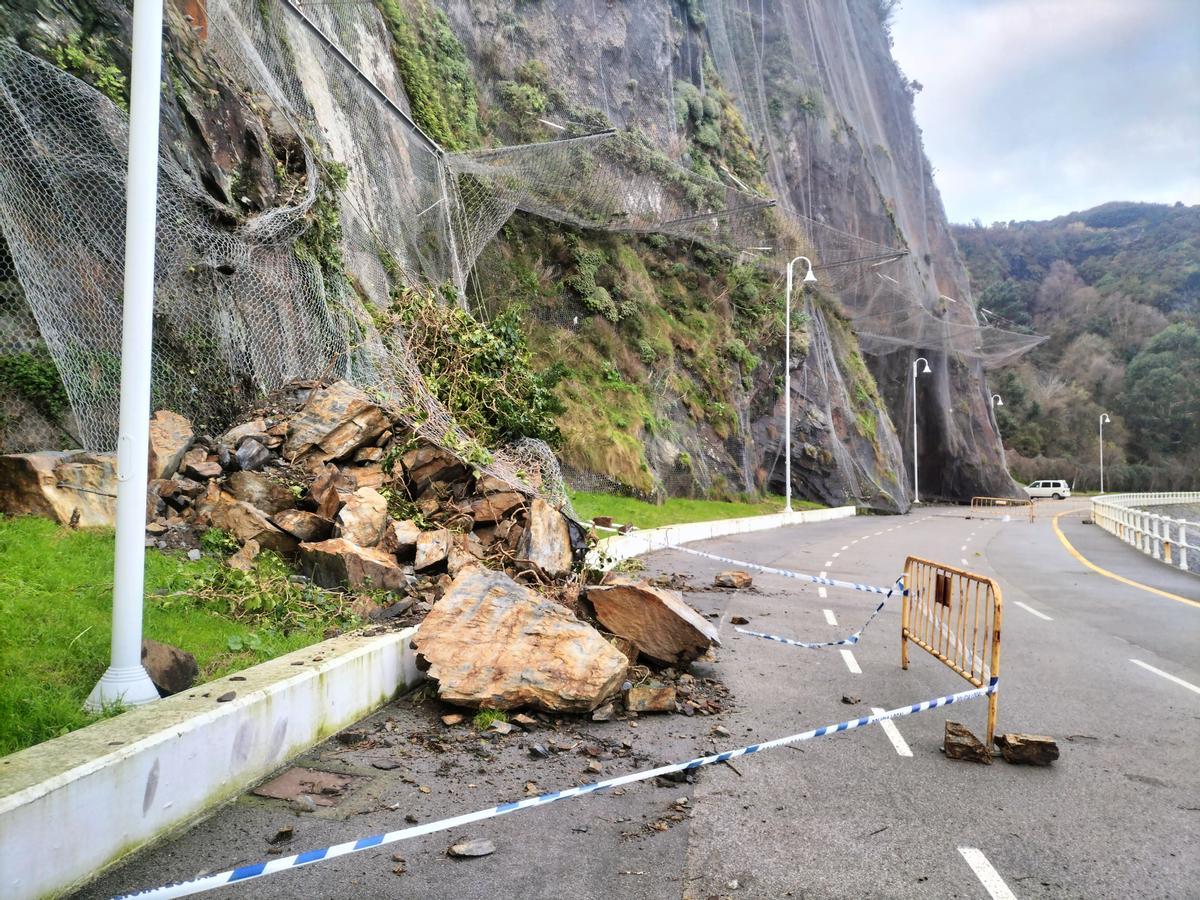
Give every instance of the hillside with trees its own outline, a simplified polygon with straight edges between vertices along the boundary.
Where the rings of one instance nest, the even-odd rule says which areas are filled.
[[[1113,418],[1105,427],[1106,488],[1122,490],[1195,488],[1200,465],[1200,250],[1200,206],[1112,203],[1051,220],[955,226],[955,237],[970,269],[972,287],[983,314],[994,321],[1032,328],[1049,339],[1014,365],[992,373],[991,385],[1004,399],[996,413],[1014,476],[1026,480],[1043,477],[1075,478],[1080,489],[1098,488],[1098,424],[1102,412]]]

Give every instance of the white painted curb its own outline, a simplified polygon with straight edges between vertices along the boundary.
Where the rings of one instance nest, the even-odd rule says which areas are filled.
[[[409,642],[414,628],[374,636],[350,635],[329,640],[18,752],[0,759],[0,895],[9,900],[59,895],[88,880],[127,855],[192,822],[201,814],[236,796],[302,752],[357,721],[421,680]],[[234,690],[237,698],[221,704],[215,698]]]
[[[825,509],[796,511],[784,513],[674,525],[614,535],[597,542],[597,547],[588,555],[587,564],[590,568],[604,570],[632,557],[682,544],[733,535],[856,516],[856,506],[845,506]]]

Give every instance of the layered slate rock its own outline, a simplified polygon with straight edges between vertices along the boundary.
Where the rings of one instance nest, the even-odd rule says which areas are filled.
[[[743,589],[751,587],[753,582],[752,577],[746,572],[739,570],[729,570],[718,574],[714,578],[714,586],[738,589]]]
[[[286,555],[293,555],[299,546],[296,538],[274,525],[263,512],[247,503],[235,499],[229,494],[221,492],[213,500],[206,500],[201,509],[207,513],[212,526],[229,532],[242,544],[254,539],[264,550],[270,550]]]
[[[1005,733],[994,736],[994,743],[998,746],[1005,761],[1009,763],[1048,766],[1059,758],[1060,752],[1055,740],[1049,736],[1018,733]]]
[[[675,592],[655,587],[645,582],[620,580],[613,583],[590,587],[587,592],[587,600],[591,603],[600,624],[613,633],[632,642],[641,654],[664,665],[685,665],[706,653],[712,644],[720,644],[716,628],[688,605]]]
[[[360,547],[342,538],[335,538],[320,542],[299,544],[301,567],[317,586],[334,589],[346,586],[359,589],[381,589],[391,591],[402,591],[407,585],[406,572],[391,555],[377,548]]]
[[[419,571],[431,568],[445,561],[449,553],[453,536],[446,528],[420,533],[416,541],[414,568]]]
[[[309,511],[294,509],[279,511],[271,517],[273,524],[302,542],[317,542],[325,540],[331,536],[334,525],[332,520]]]
[[[428,668],[428,675],[437,682],[439,698],[462,706],[507,709],[530,705],[549,711],[590,711],[600,705],[620,687],[629,668],[626,657],[610,645],[596,629],[580,621],[565,608],[519,584],[505,574],[474,566],[464,569],[432,609],[413,638],[413,645]]]
[[[949,721],[945,721],[945,728],[943,750],[947,759],[958,759],[976,762],[988,765],[992,765],[992,755],[989,749],[968,729],[960,723]]]
[[[167,410],[158,410],[151,418],[149,428],[148,476],[150,480],[169,478],[176,473],[185,454],[190,448],[195,436],[190,422],[185,417]]]
[[[296,499],[287,486],[276,481],[261,473],[246,471],[238,471],[229,475],[224,484],[224,488],[237,500],[250,504],[269,516],[273,516],[278,513],[296,507]]]
[[[368,487],[356,490],[346,501],[336,518],[338,535],[362,547],[373,547],[380,543],[388,521],[387,508],[387,501],[378,491]]]
[[[112,527],[115,522],[117,481],[114,456],[82,452],[40,452],[0,456],[0,512],[9,515],[34,515],[81,527]]]
[[[372,443],[391,426],[386,414],[360,390],[342,380],[326,388],[313,391],[301,410],[292,418],[290,433],[284,446],[286,456],[293,458],[307,457],[321,463],[347,457],[360,447]]]
[[[541,498],[535,498],[529,506],[527,522],[519,543],[517,552],[522,562],[535,566],[552,579],[563,577],[572,570],[572,552],[570,534],[566,519],[558,510]]]

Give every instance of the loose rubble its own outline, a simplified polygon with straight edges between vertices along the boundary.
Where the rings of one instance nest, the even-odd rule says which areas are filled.
[[[970,731],[960,723],[946,720],[943,750],[948,759],[958,759],[982,763],[988,765],[992,765],[992,755],[990,750]]]
[[[994,743],[998,746],[1005,761],[1009,763],[1048,766],[1061,755],[1054,739],[1048,736],[1016,733],[1006,733],[994,736]]]

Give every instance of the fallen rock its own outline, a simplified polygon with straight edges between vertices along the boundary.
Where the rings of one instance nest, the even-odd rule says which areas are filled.
[[[411,560],[415,555],[417,544],[421,531],[414,521],[408,520],[389,520],[385,527],[384,534],[379,546],[387,552],[396,554],[398,558]]]
[[[150,639],[143,639],[141,649],[141,662],[160,695],[164,697],[179,693],[192,687],[199,674],[199,667],[193,655],[177,647]]]
[[[527,523],[521,536],[517,552],[522,561],[532,564],[551,579],[560,578],[570,573],[572,564],[572,556],[570,534],[566,519],[558,510],[540,498],[535,498],[529,506]]]
[[[674,686],[655,682],[632,686],[626,693],[626,709],[635,712],[675,712],[676,690]]]
[[[464,715],[455,713],[457,714],[448,714],[441,716],[441,720],[444,725],[453,726],[461,724],[465,719]]]
[[[492,841],[479,839],[461,842],[453,845],[446,851],[449,856],[457,858],[471,858],[491,855],[497,850]]]
[[[254,471],[262,468],[272,457],[271,451],[255,438],[247,438],[240,444],[235,453],[235,457],[240,469],[248,471]]]
[[[977,737],[959,722],[946,721],[943,751],[948,759],[961,759],[991,765],[992,761],[991,753]]]
[[[342,380],[326,388],[313,391],[303,407],[291,420],[290,432],[284,446],[285,454],[294,459],[308,457],[321,462],[347,457],[360,447],[373,443],[390,425],[386,414],[363,392]]]
[[[458,457],[448,451],[433,445],[424,445],[408,451],[402,458],[403,467],[413,485],[415,495],[421,494],[434,482],[454,482],[463,478],[467,473],[466,467]]]
[[[437,682],[440,699],[461,705],[504,710],[529,705],[550,711],[590,711],[605,701],[623,681],[629,666],[625,657],[605,641],[602,635],[558,604],[522,586],[503,573],[472,566],[461,572],[424,620],[413,639],[413,646],[429,667],[427,674]]]
[[[382,539],[387,521],[387,501],[378,491],[368,487],[358,489],[349,497],[337,516],[337,536],[342,537],[362,547],[375,547]]]
[[[750,619],[744,616],[736,615],[730,618],[730,624],[737,626],[746,625],[750,623]]]
[[[509,492],[513,490],[515,486],[507,481],[492,475],[485,473],[476,478],[475,490],[481,494],[485,494],[505,492]]]
[[[1005,733],[994,736],[994,742],[998,746],[1005,761],[1009,763],[1048,766],[1061,755],[1054,739],[1048,736],[1017,733]]]
[[[261,550],[259,543],[254,539],[250,539],[236,552],[226,560],[226,565],[239,570],[248,572],[254,570],[254,562]]]
[[[420,533],[416,542],[414,569],[418,571],[426,570],[446,560],[449,553],[453,537],[452,533],[445,529]]]
[[[179,471],[187,477],[200,481],[204,481],[221,476],[223,470],[218,462],[208,460],[208,451],[201,447],[194,447],[185,453],[179,465]]]
[[[257,541],[262,549],[270,550],[286,555],[292,555],[297,551],[298,542],[294,537],[275,526],[261,511],[247,503],[235,499],[222,491],[214,501],[205,501],[203,506],[213,526],[227,531],[243,544],[251,540]]]
[[[334,522],[315,513],[296,509],[287,509],[274,514],[270,517],[275,525],[292,536],[303,542],[320,542],[330,537],[334,526]]]
[[[626,581],[590,587],[585,595],[594,608],[598,621],[609,631],[632,642],[641,654],[664,665],[685,665],[706,653],[712,644],[720,645],[717,629],[688,605],[674,592],[654,587],[647,583]]]
[[[451,543],[446,559],[447,563],[447,572],[452,577],[456,576],[466,566],[479,564],[486,554],[482,544],[474,534],[454,534]]]
[[[301,567],[305,574],[318,586],[333,589],[346,586],[358,589],[381,589],[391,591],[401,591],[407,586],[405,571],[392,556],[378,549],[358,546],[342,538],[335,538],[315,543],[304,542],[299,545]]]
[[[318,515],[331,520],[335,517],[348,495],[356,488],[351,481],[334,465],[325,465],[317,474],[309,489],[309,496],[312,502],[316,504],[316,511]]]
[[[493,524],[506,517],[515,509],[525,503],[526,499],[523,494],[511,491],[490,494],[474,501],[470,508],[470,514],[477,525]]]
[[[114,456],[86,453],[41,452],[0,456],[0,512],[9,515],[34,515],[77,527],[111,527],[115,524],[117,482]],[[147,504],[152,503],[148,491]]]
[[[263,418],[257,418],[243,424],[231,428],[220,437],[219,442],[230,448],[236,449],[242,441],[250,436],[260,440],[259,436],[266,436],[268,430],[266,422]]]
[[[614,527],[614,519],[610,516],[605,516],[594,516],[592,521],[595,526],[606,529]]]
[[[296,505],[296,499],[287,486],[276,481],[263,474],[250,471],[237,471],[229,475],[225,482],[224,487],[235,499],[249,504],[269,516],[274,516],[284,510],[293,509]]]
[[[724,571],[715,576],[714,583],[716,586],[736,589],[743,589],[748,588],[752,585],[753,581],[752,577],[746,572],[738,570]]]
[[[150,418],[149,430],[148,477],[153,480],[170,478],[178,469],[184,455],[191,446],[194,436],[192,425],[185,417],[167,410],[159,410]]]

